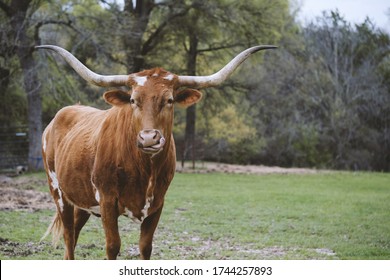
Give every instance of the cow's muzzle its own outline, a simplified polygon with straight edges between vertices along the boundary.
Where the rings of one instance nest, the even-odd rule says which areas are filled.
[[[165,143],[165,139],[160,131],[155,129],[146,129],[148,130],[143,130],[138,134],[137,141],[137,146],[144,152],[150,154],[154,154],[162,150],[163,147]]]

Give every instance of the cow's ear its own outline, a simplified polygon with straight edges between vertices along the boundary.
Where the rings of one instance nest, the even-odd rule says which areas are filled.
[[[105,92],[103,96],[104,100],[108,103],[115,106],[119,106],[127,104],[129,104],[130,100],[130,94],[127,92],[121,90],[115,89],[117,90],[113,90]]]
[[[202,98],[202,94],[200,91],[193,89],[192,89],[186,88],[188,89],[184,89],[176,93],[175,99],[175,103],[176,103],[185,108],[190,106],[198,102]]]

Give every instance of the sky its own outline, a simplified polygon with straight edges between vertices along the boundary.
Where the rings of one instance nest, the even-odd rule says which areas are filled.
[[[308,21],[315,19],[316,16],[321,16],[323,10],[334,10],[337,8],[341,15],[348,21],[352,23],[363,23],[367,15],[377,27],[384,29],[388,32],[390,32],[390,0],[292,0],[301,7],[298,13],[298,17],[303,24]]]

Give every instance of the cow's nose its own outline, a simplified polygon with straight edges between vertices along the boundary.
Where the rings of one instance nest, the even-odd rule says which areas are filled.
[[[142,130],[138,135],[137,143],[138,147],[143,149],[149,152],[157,151],[161,149],[165,142],[165,140],[160,131],[155,129],[148,129],[146,130]]]

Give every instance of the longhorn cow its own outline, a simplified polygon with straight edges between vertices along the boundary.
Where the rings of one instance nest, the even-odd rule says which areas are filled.
[[[106,254],[108,259],[116,259],[120,250],[121,242],[118,230],[118,217],[123,214],[140,224],[139,250],[141,259],[150,259],[152,248],[152,239],[164,205],[164,197],[175,173],[176,156],[174,140],[172,134],[174,105],[190,106],[199,101],[202,95],[197,89],[217,86],[227,79],[238,66],[253,53],[260,50],[276,48],[273,46],[256,46],[243,51],[218,72],[208,76],[180,76],[160,68],[156,68],[128,75],[114,75],[110,76],[95,74],[70,53],[61,47],[50,45],[43,45],[36,48],[52,50],[64,58],[67,63],[84,79],[88,82],[101,87],[112,87],[127,86],[129,91],[116,89],[105,92],[103,96],[105,101],[113,106],[107,110],[101,110],[86,106],[76,105],[62,108],[42,133],[42,153],[50,191],[56,205],[56,213],[44,237],[52,233],[53,239],[58,241],[62,234],[65,245],[64,259],[74,259],[74,250],[81,230],[92,213],[101,217],[106,239]]]

